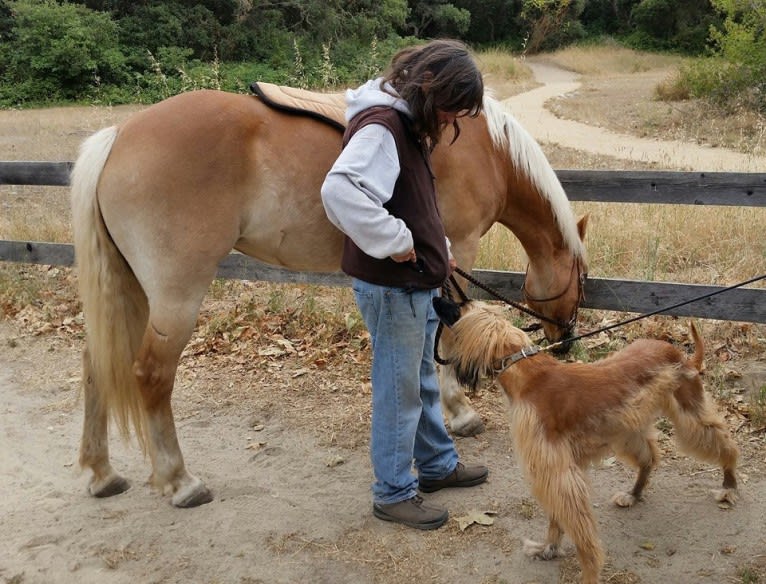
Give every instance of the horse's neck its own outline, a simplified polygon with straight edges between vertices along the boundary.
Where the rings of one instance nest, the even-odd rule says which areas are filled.
[[[530,263],[549,263],[552,256],[566,247],[561,231],[549,203],[537,190],[526,177],[516,175],[509,185],[509,192],[507,198],[507,204],[499,221],[514,233],[524,249]]]

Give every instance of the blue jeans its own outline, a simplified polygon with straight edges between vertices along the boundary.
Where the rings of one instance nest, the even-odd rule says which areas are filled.
[[[408,292],[401,288],[385,287],[354,279],[353,285],[356,301],[372,340],[372,398],[371,457],[375,480],[372,487],[374,503],[391,504],[412,498],[416,493],[418,478],[412,473],[413,459],[420,478],[439,479],[451,473],[457,464],[458,456],[452,439],[446,430],[440,402],[438,378],[434,358],[434,341],[438,320],[431,301],[439,294],[438,290],[419,290]]]

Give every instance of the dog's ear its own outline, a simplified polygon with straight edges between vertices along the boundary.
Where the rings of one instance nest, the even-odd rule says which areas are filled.
[[[433,300],[433,305],[436,312],[440,319],[446,326],[450,327],[455,324],[461,315],[460,306],[447,298],[439,297],[435,297]]]

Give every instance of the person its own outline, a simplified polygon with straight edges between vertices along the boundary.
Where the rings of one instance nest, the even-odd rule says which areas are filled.
[[[453,441],[444,424],[433,348],[438,320],[431,302],[455,266],[437,205],[435,186],[429,156],[447,127],[454,128],[453,141],[459,137],[459,118],[481,114],[484,91],[482,75],[465,44],[451,40],[437,40],[400,50],[393,58],[386,74],[346,93],[346,129],[341,153],[327,175],[320,191],[328,219],[345,234],[341,269],[351,277],[356,302],[372,340],[372,409],[370,453],[375,480],[372,485],[374,516],[420,529],[435,529],[447,522],[447,509],[424,501],[418,490],[427,493],[448,487],[469,487],[485,482],[489,472],[486,466],[461,464]]]

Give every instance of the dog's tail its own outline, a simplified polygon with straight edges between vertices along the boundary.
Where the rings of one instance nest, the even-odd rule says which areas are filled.
[[[691,364],[696,368],[699,373],[703,373],[705,370],[704,355],[704,345],[700,334],[696,326],[693,322],[690,322],[690,328],[695,347],[695,351],[693,356],[690,360]]]

